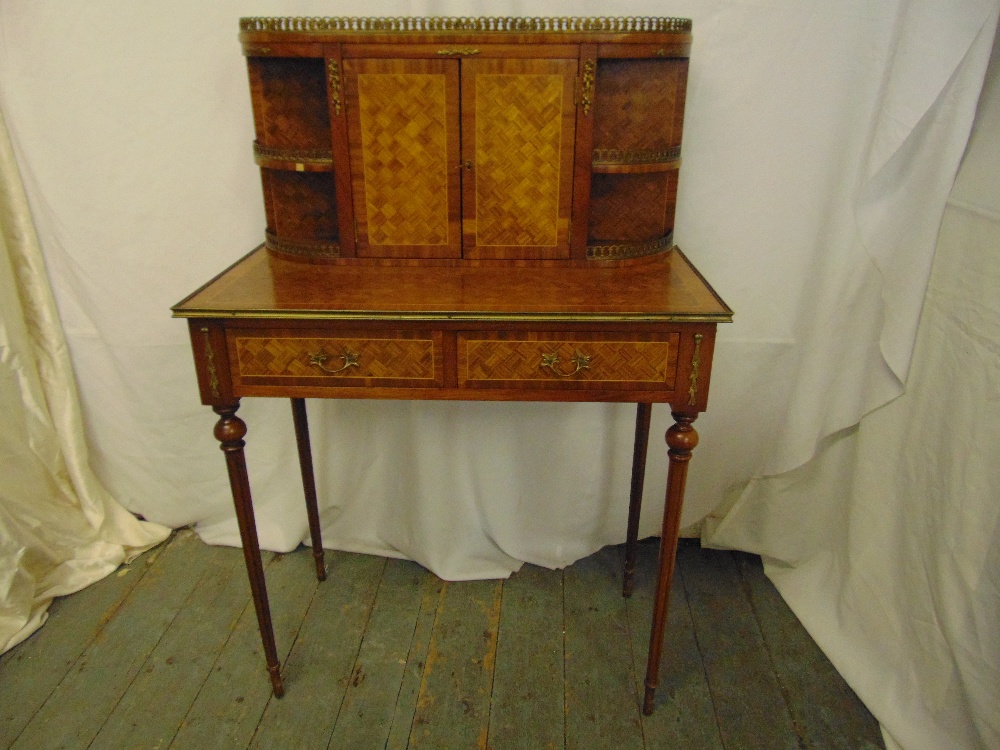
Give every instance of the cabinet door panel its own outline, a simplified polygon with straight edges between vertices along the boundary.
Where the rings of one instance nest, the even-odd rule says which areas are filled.
[[[411,258],[461,258],[460,206],[458,60],[410,60],[348,59],[343,62],[356,227],[358,256]]]
[[[575,123],[573,92],[578,60],[546,59],[462,59],[462,125],[464,257],[471,258],[568,258]]]

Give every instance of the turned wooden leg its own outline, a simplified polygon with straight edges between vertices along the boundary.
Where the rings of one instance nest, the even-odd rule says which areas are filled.
[[[629,511],[626,543],[623,588],[623,596],[628,597],[632,595],[635,568],[636,552],[646,461],[651,412],[651,403],[638,403],[637,407]]]
[[[692,451],[698,443],[698,435],[692,424],[697,417],[697,412],[672,411],[675,422],[666,433],[670,463],[669,468],[660,547],[658,581],[654,606],[644,694],[643,711],[647,716],[652,713],[662,651],[670,591],[676,555],[678,535],[688,466]]]
[[[213,406],[213,410],[221,417],[215,427],[214,434],[225,454],[231,487],[242,543],[245,561],[267,666],[275,696],[280,698],[284,692],[277,655],[261,557],[244,454],[244,437],[247,431],[245,423],[235,414],[240,405],[238,400],[230,404]]]
[[[291,401],[301,473],[312,546],[312,552],[315,563],[317,579],[323,582],[326,578],[324,555],[312,459],[305,399],[292,397]]]

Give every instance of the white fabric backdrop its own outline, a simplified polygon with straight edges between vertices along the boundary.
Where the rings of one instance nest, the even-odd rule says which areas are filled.
[[[832,437],[812,461],[790,473],[753,482],[716,532],[712,542],[765,554],[769,576],[831,659],[882,722],[888,749],[1000,748],[1000,463],[996,460],[1000,438],[1000,68],[1000,42],[998,38],[974,133],[946,209],[905,395],[864,418],[859,426]]]
[[[967,137],[996,19],[998,0],[699,0],[615,2],[351,2],[161,3],[0,0],[0,94],[35,215],[81,388],[96,468],[109,487],[131,509],[171,526],[192,523],[209,542],[238,543],[221,456],[211,433],[214,416],[198,403],[185,325],[168,317],[167,307],[262,240],[264,222],[259,179],[249,153],[253,135],[245,69],[236,40],[236,18],[248,14],[637,15],[676,14],[695,19],[676,239],[737,313],[737,323],[720,329],[709,412],[697,423],[703,439],[692,464],[684,523],[716,522],[754,477],[788,471],[810,459],[821,440],[902,392],[940,217]],[[310,402],[325,539],[328,546],[412,557],[446,578],[503,576],[524,561],[560,566],[624,537],[633,411],[622,405]],[[287,402],[247,399],[240,413],[249,422],[248,455],[262,545],[289,550],[307,535]],[[642,533],[657,533],[665,481],[665,447],[652,439]],[[654,408],[653,431],[661,436],[670,422],[667,408]]]

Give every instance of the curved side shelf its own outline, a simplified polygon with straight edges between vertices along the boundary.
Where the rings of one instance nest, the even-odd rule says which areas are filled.
[[[279,238],[270,231],[265,231],[265,246],[270,251],[299,260],[332,260],[340,257],[340,243],[325,241],[292,240]]]
[[[588,261],[617,261],[643,257],[668,252],[673,248],[672,231],[663,237],[654,240],[642,242],[588,245],[586,254]]]
[[[333,170],[333,158],[331,150],[315,149],[281,149],[262,146],[255,140],[253,146],[254,160],[259,166],[272,169],[279,169],[292,171],[329,172]]]
[[[596,173],[617,174],[634,174],[671,171],[679,169],[681,163],[680,158],[680,146],[667,149],[641,149],[631,150],[609,149],[594,149],[592,160],[592,171]]]

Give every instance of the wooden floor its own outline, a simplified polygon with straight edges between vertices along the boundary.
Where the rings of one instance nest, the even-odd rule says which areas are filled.
[[[650,718],[638,711],[645,666],[656,543],[642,543],[635,595],[628,601],[620,596],[621,547],[608,548],[560,572],[529,566],[506,581],[443,582],[413,563],[347,553],[328,553],[329,580],[317,585],[309,551],[267,557],[266,573],[287,693],[280,701],[270,695],[240,550],[204,546],[191,531],[181,531],[165,544],[88,589],[53,603],[48,624],[0,660],[0,748],[400,748],[632,749],[638,748],[798,750],[802,748],[865,750],[883,747],[877,724],[803,630],[764,575],[757,557],[701,549],[693,542],[681,542],[657,708]]]

